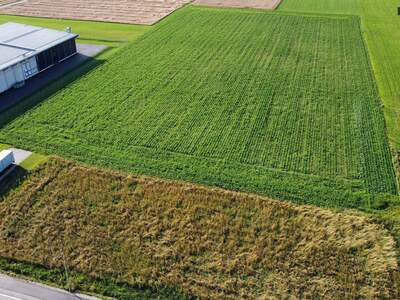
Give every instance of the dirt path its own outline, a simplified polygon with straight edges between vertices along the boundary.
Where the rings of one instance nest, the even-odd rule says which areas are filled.
[[[223,7],[246,8],[250,8],[263,9],[274,10],[278,6],[281,1],[282,0],[197,0],[193,3],[197,5],[208,6]]]
[[[21,15],[26,16],[87,20],[124,23],[150,25],[157,22],[190,1],[190,0],[93,0],[79,1],[81,0],[71,0],[67,1],[61,0],[28,0],[12,6],[0,7],[0,14]]]

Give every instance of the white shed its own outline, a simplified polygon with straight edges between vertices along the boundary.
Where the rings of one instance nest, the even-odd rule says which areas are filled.
[[[0,26],[0,93],[1,93],[13,87],[18,87],[24,85],[25,81],[33,76],[62,61],[76,54],[77,51],[75,39],[79,36],[68,31],[60,31],[16,23],[7,23]]]

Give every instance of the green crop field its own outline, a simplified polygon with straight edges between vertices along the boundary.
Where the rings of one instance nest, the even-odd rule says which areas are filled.
[[[18,106],[1,114],[0,142],[5,142],[41,152],[58,154],[90,163],[145,174],[192,181],[265,194],[275,197],[322,205],[351,207],[364,205],[366,193],[396,193],[396,184],[380,101],[357,17],[347,16],[320,17],[247,11],[187,7],[177,12],[121,51],[95,70],[30,110]]]
[[[388,131],[389,138],[394,148],[400,153],[400,48],[400,16],[397,16],[397,8],[400,3],[396,0],[386,0],[384,1],[374,0],[284,0],[280,6],[280,10],[298,12],[309,12],[321,14],[349,14],[360,15],[362,22],[362,29],[366,39],[376,77],[378,82],[379,91],[384,104],[384,110]]]

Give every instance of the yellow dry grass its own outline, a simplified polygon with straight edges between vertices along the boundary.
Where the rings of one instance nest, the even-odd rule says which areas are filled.
[[[54,267],[61,267],[65,264],[74,269],[95,276],[112,276],[118,280],[130,283],[171,284],[183,290],[207,299],[287,299],[306,298],[341,299],[359,298],[394,299],[399,298],[399,273],[393,239],[383,227],[373,223],[365,217],[333,212],[308,206],[299,206],[256,196],[187,184],[140,177],[127,176],[78,165],[54,157],[31,175],[15,190],[0,198],[0,256],[33,262]]]

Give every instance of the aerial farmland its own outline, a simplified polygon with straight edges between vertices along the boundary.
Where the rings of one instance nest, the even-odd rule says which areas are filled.
[[[113,1],[89,0],[90,1],[34,0],[28,1],[21,1],[15,5],[0,7],[0,13],[3,14],[39,17],[98,21],[137,24],[145,24],[150,25],[157,22],[190,1],[182,0],[154,1],[131,1],[127,0]]]
[[[68,1],[28,0],[0,5],[0,23],[15,22],[58,29],[71,26],[79,36],[78,44],[103,46],[105,50],[11,107],[0,111],[0,149],[15,149],[34,153],[0,181],[0,272],[63,288],[70,292],[122,299],[400,299],[400,200],[399,196],[400,108],[398,100],[400,81],[400,19],[395,1],[381,3],[376,0],[360,1],[274,0],[205,0],[168,2],[146,1]]]

